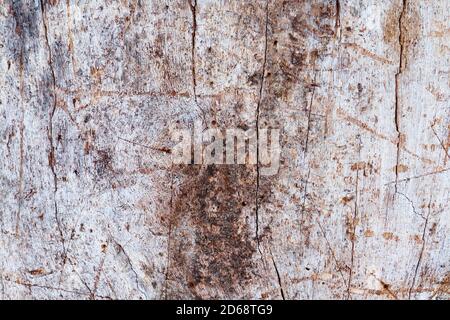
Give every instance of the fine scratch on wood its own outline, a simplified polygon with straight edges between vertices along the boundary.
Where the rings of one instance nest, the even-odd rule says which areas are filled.
[[[430,196],[430,200],[428,204],[428,211],[427,215],[425,219],[424,226],[422,234],[422,244],[414,271],[414,273],[411,286],[408,293],[408,299],[411,299],[412,292],[414,288],[420,265],[421,265],[422,259],[426,244],[426,235],[428,223],[430,217],[432,200],[432,196]]]
[[[393,61],[390,60],[384,57],[378,55],[364,48],[357,44],[353,43],[342,43],[340,44],[346,48],[350,48],[355,50],[360,53],[360,54],[378,62],[389,65],[393,64]]]

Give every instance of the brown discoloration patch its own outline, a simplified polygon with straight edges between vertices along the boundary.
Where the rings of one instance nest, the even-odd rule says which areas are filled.
[[[269,38],[267,50],[267,58],[265,78],[264,97],[261,108],[263,114],[272,113],[270,119],[275,118],[272,111],[276,109],[280,99],[284,101],[291,99],[293,91],[298,85],[305,86],[305,92],[312,90],[306,86],[315,81],[304,71],[313,70],[318,60],[325,55],[327,46],[334,39],[336,7],[333,3],[310,3],[303,1],[286,0],[280,5],[273,4],[269,5],[269,12],[268,23],[270,27]],[[286,21],[281,17],[289,17],[290,31],[286,37]],[[313,48],[307,45],[312,41],[316,41],[317,45]],[[306,104],[306,100],[301,102]]]
[[[394,172],[403,173],[408,171],[409,169],[409,167],[405,165],[401,164],[400,164],[393,168],[393,170]]]
[[[394,45],[398,43],[399,35],[399,22],[400,8],[401,7],[393,5],[395,6],[391,6],[387,12],[384,23],[383,32],[383,38],[385,42],[389,44]]]
[[[352,171],[363,170],[364,170],[364,169],[366,165],[366,163],[364,162],[360,162],[352,164],[351,169]]]
[[[430,83],[426,88],[426,90],[432,94],[438,102],[442,102],[446,101],[446,96],[445,92],[443,92],[438,89]]]
[[[352,195],[350,196],[344,196],[341,200],[341,202],[345,205],[352,201],[354,198],[354,196]]]
[[[362,171],[364,177],[365,176],[366,177],[373,174],[375,172],[377,172],[377,170],[370,161],[366,163],[367,162],[360,161],[362,162],[358,162],[351,165],[350,169],[353,171]]]
[[[437,223],[433,223],[431,226],[430,230],[429,231],[429,232],[431,236],[435,234],[437,229]]]
[[[405,69],[407,65],[407,59],[412,55],[412,51],[417,42],[421,32],[421,20],[415,4],[410,1],[404,1],[404,5],[397,6],[397,5],[392,6],[388,11],[386,16],[383,28],[383,37],[385,42],[400,51],[402,55],[401,59],[402,63],[401,70]]]
[[[311,15],[315,18],[311,19],[306,19],[300,15],[296,15],[291,22],[292,29],[306,37],[308,34],[312,34],[318,37],[333,36],[334,32],[336,9],[335,5],[331,4],[317,3],[313,3],[310,8],[303,4],[305,6],[304,10],[311,18]],[[285,5],[290,1],[285,1],[283,4],[288,8],[290,7]],[[296,5],[298,8],[298,0]]]
[[[112,156],[110,151],[108,150],[98,150],[96,157],[94,160],[95,169],[97,174],[99,177],[103,176],[107,173],[113,171],[112,162]]]
[[[46,273],[44,269],[40,268],[32,270],[30,270],[29,273],[30,274],[34,276],[40,276],[45,274]]]
[[[249,229],[248,221],[255,210],[256,180],[256,167],[241,165],[212,165],[208,166],[192,165],[183,165],[175,168],[175,174],[182,182],[174,193],[176,195],[172,201],[172,212],[170,224],[172,242],[169,255],[170,265],[168,276],[168,281],[174,281],[186,288],[191,296],[197,298],[203,298],[232,295],[237,288],[246,286],[251,277],[251,272],[254,266],[252,258],[256,248],[256,244],[254,230]],[[170,298],[177,297],[177,293],[170,290],[168,294]]]
[[[414,241],[415,242],[417,242],[415,243],[419,245],[423,244],[422,236],[420,235],[412,235],[414,236],[410,236],[410,239]]]
[[[372,230],[368,229],[364,232],[364,236],[367,237],[372,237],[374,236],[374,232]]]
[[[382,235],[385,240],[393,240],[397,241],[399,240],[398,236],[396,236],[391,232],[384,232]]]

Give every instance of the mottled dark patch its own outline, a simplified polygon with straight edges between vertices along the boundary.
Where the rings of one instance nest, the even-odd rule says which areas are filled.
[[[264,95],[276,99],[275,110],[280,100],[289,101],[292,97],[293,92],[299,92],[299,87],[311,81],[309,73],[315,69],[317,61],[323,56],[327,54],[327,45],[334,40],[336,7],[333,3],[326,1],[311,3],[307,1],[284,1],[280,6],[269,6],[268,25],[268,40]],[[288,37],[286,37],[286,18],[289,18],[290,25]],[[267,107],[272,104],[262,103],[261,110],[264,116]],[[274,118],[272,113],[269,118]],[[270,98],[265,101],[270,102]]]
[[[261,75],[259,73],[255,73],[251,75],[248,78],[248,83],[253,86],[255,86],[259,84],[260,83]]]
[[[303,53],[295,50],[291,52],[291,61],[292,65],[299,66],[300,66],[305,62],[307,57],[305,57],[307,56]]]
[[[98,150],[97,153],[96,157],[94,161],[95,168],[97,175],[101,177],[113,170],[112,165],[112,158],[111,153],[107,150]]]
[[[169,279],[185,286],[190,294],[196,298],[201,298],[232,295],[238,287],[245,287],[250,279],[253,267],[253,255],[256,249],[255,231],[249,229],[248,221],[255,212],[256,186],[256,167],[241,165],[214,165],[208,166],[191,165],[174,167],[175,175],[183,181],[174,193],[176,197],[172,200],[171,235],[172,241],[170,258],[171,262]]]
[[[173,43],[178,41],[178,33],[176,28],[168,28],[167,13],[179,15],[187,9],[188,2],[172,3],[170,7],[162,3],[156,2],[138,1],[134,4],[130,5],[130,15],[121,20],[119,23],[124,31],[121,35],[123,41],[125,54],[124,59],[125,68],[123,73],[122,80],[127,89],[132,88],[138,91],[147,91],[151,81],[155,81],[154,76],[158,73],[160,76],[161,86],[164,92],[171,92],[176,88],[185,87],[186,81],[184,76],[189,70],[191,66],[181,62],[173,49]],[[142,26],[148,24],[149,15],[151,15],[151,28],[142,28]],[[189,32],[186,29],[182,32]],[[114,59],[113,55],[109,58]]]
[[[9,41],[7,42],[7,46],[13,57],[23,70],[27,69],[28,61],[30,60],[29,56],[34,54],[40,38],[39,35],[40,22],[42,21],[41,11],[39,5],[35,6],[28,4],[24,1],[12,1],[9,5],[9,10],[13,19],[11,26],[13,29]]]
[[[358,83],[357,85],[358,93],[361,94],[363,90],[363,87],[361,83]]]
[[[12,1],[11,6],[11,11],[13,16],[16,23],[15,32],[19,35],[24,39],[39,39],[39,23],[41,20],[41,13],[39,7],[34,7],[28,4],[24,1]]]
[[[308,2],[304,2],[301,6],[296,5],[300,10],[291,21],[292,29],[302,36],[305,37],[312,35],[316,37],[326,37],[334,35],[334,29],[336,10],[336,6],[331,3],[317,3],[309,4]],[[286,3],[285,8],[289,8],[294,4],[292,3],[288,5]],[[307,14],[308,18],[304,15]]]
[[[66,80],[70,64],[70,54],[67,46],[65,46],[61,40],[57,38],[54,42],[51,47],[52,55],[52,64],[56,79],[65,82]],[[68,84],[63,84],[66,85]]]

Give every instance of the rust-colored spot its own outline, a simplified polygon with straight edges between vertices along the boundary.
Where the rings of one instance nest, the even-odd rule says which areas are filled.
[[[154,169],[153,168],[149,168],[143,167],[145,168],[140,168],[138,169],[139,173],[144,174],[150,174],[154,172]]]
[[[429,231],[430,233],[430,235],[434,235],[436,233],[437,227],[437,223],[433,223]]]
[[[88,155],[89,154],[91,149],[91,145],[89,141],[85,141],[84,146],[84,151],[85,155]]]
[[[405,165],[401,164],[398,165],[393,168],[394,173],[395,172],[402,173],[404,172],[407,172],[409,169],[409,167]]]
[[[399,35],[399,6],[391,6],[387,12],[385,19],[383,30],[383,37],[385,42],[389,44],[394,45],[397,41],[398,43]]]
[[[54,167],[56,163],[54,151],[52,149],[48,154],[48,165],[52,168]]]
[[[264,299],[268,299],[269,295],[269,293],[265,292],[263,293],[261,293],[261,298]]]
[[[414,235],[409,237],[418,244],[422,244],[423,240],[422,242],[422,237],[419,235]]]
[[[350,202],[354,199],[354,196],[352,195],[350,196],[344,196],[341,200],[341,201],[344,205],[349,203]]]
[[[85,155],[91,154],[90,153],[90,151],[94,149],[94,142],[96,138],[96,134],[94,130],[88,130],[84,135],[83,139],[84,141],[84,145],[83,147]],[[87,123],[89,121],[90,117],[89,115],[84,119],[85,123]]]
[[[172,150],[170,148],[166,147],[162,147],[158,148],[155,148],[155,149],[164,153],[171,154]]]
[[[397,241],[399,240],[398,236],[396,236],[391,232],[384,232],[382,235],[384,239],[389,240],[393,240]]]
[[[363,170],[365,168],[366,164],[365,162],[359,162],[352,164],[351,169],[352,171]]]
[[[372,230],[368,229],[364,232],[364,236],[367,237],[372,237],[374,236],[374,232]]]
[[[39,269],[30,270],[29,273],[34,276],[37,276],[45,274],[45,270],[41,268],[37,268]]]

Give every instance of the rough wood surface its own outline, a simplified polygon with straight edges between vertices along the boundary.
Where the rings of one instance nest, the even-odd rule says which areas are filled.
[[[0,1],[0,299],[139,299],[216,298],[296,299],[448,299],[450,295],[450,103],[450,2],[446,0],[270,0],[266,1],[160,0],[83,1],[69,0]],[[197,119],[210,128],[280,128],[281,164],[276,176],[260,175],[260,165],[171,165],[170,125],[190,128]]]

